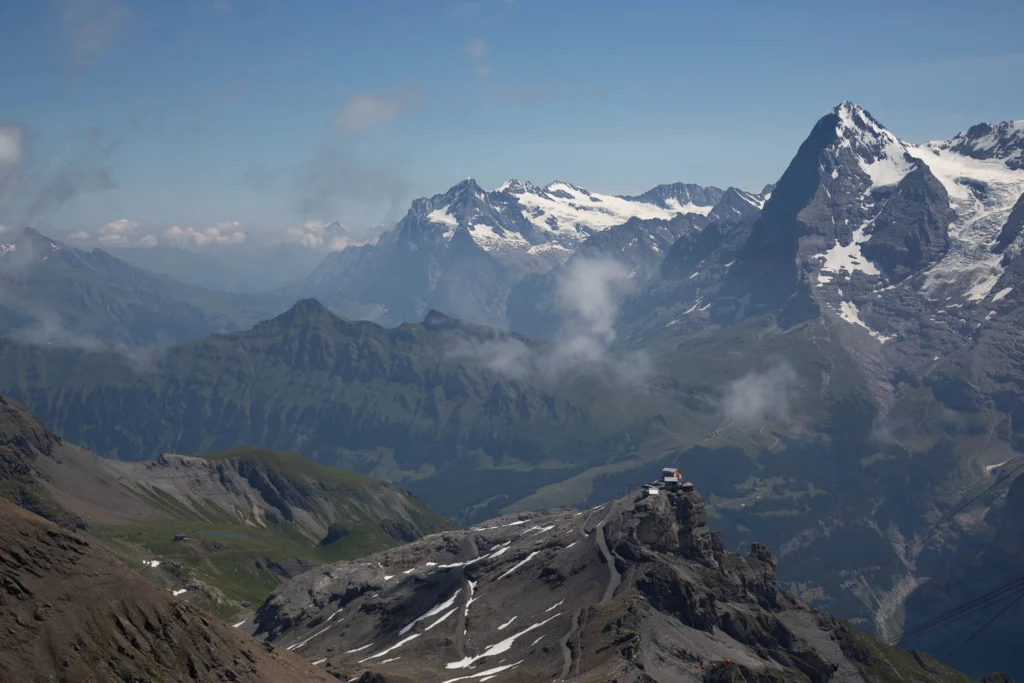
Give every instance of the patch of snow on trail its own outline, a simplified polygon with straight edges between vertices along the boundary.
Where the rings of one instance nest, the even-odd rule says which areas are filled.
[[[453,607],[425,628],[424,632],[431,630],[436,626],[443,622],[457,610],[457,608]]]
[[[186,590],[188,589],[180,589],[172,591],[173,596],[178,596],[188,591]]]
[[[330,629],[333,624],[331,624],[299,643],[291,645],[286,648],[289,652],[299,648],[303,647],[309,643],[313,639]]]
[[[502,575],[498,577],[498,581],[502,579],[509,575],[524,565],[530,560],[538,554],[538,551],[533,551],[524,559],[518,563]]]
[[[522,636],[534,630],[543,626],[552,620],[560,616],[562,613],[558,613],[541,622],[536,623],[506,639],[488,647],[479,655],[467,657],[459,661],[446,664],[446,669],[462,669],[467,668],[481,659],[505,653],[510,650],[515,641]]]
[[[362,651],[369,648],[374,644],[372,643],[368,644],[345,652],[347,653],[345,654],[350,654]]]
[[[233,628],[238,628],[245,624],[247,620],[243,620],[233,625]]]
[[[517,616],[513,616],[509,621],[505,623],[498,626],[496,630],[503,630],[509,626],[516,620]]]
[[[419,637],[422,634],[416,633],[402,640],[388,648],[369,657],[359,661],[360,664],[369,660],[379,658],[391,652],[405,644]]]
[[[468,680],[476,678],[482,682],[490,679],[498,674],[511,669],[521,664],[524,659],[514,663],[500,666],[474,674],[446,680],[442,683],[455,683],[458,681]]]
[[[447,600],[436,605],[427,612],[402,628],[399,632],[399,635],[404,635],[420,622],[428,618],[436,615],[452,607],[458,595],[461,593],[462,589],[460,588]]]

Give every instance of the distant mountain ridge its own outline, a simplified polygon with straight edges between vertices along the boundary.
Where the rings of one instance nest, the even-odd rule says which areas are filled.
[[[542,187],[513,179],[488,193],[470,177],[443,193],[414,201],[407,215],[375,244],[330,254],[300,289],[301,294],[343,306],[377,306],[380,319],[399,322],[420,320],[430,308],[480,323],[504,325],[508,291],[526,276],[547,274],[605,232],[638,219],[659,226],[682,220],[696,229],[702,227],[723,198],[738,212],[737,201],[759,208],[764,199],[750,193],[678,183],[660,186],[634,198],[594,193],[567,182],[554,182]]]
[[[95,348],[146,346],[200,338],[212,333],[243,327],[284,309],[287,299],[266,295],[224,294],[181,283],[128,264],[100,249],[84,251],[47,237],[32,228],[26,228],[16,240],[0,245],[0,334],[13,335],[36,342]]]

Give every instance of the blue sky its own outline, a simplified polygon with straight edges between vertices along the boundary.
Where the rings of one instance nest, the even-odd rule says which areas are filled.
[[[1024,4],[1019,2],[759,2],[698,3],[625,1],[479,0],[475,2],[303,0],[52,0],[33,2],[0,1],[0,125],[18,134],[23,149],[18,162],[0,160],[0,225],[30,223],[59,236],[86,230],[94,240],[100,226],[122,219],[135,233],[161,235],[172,225],[217,236],[244,231],[252,242],[308,221],[340,220],[357,230],[402,216],[413,197],[441,192],[467,175],[492,189],[510,176],[543,184],[557,178],[608,193],[638,193],[661,182],[682,181],[757,189],[779,176],[818,116],[843,99],[855,100],[905,140],[946,138],[976,122],[1024,118],[1024,51],[1019,40]]]

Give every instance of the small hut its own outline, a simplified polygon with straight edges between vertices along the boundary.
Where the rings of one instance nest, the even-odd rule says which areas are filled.
[[[682,492],[687,493],[691,493],[695,491],[695,486],[692,482],[688,481],[687,482],[683,482],[680,486]]]

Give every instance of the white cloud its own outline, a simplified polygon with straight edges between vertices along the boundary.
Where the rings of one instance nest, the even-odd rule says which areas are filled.
[[[320,220],[313,220],[296,227],[288,228],[286,234],[286,241],[297,243],[308,249],[318,249],[325,248],[332,251],[340,250],[350,246],[363,243],[363,241],[353,239],[348,228],[339,222],[328,222]]]
[[[87,242],[90,238],[90,233],[83,231],[78,231],[71,234],[67,237],[68,241],[77,242]]]
[[[24,152],[24,130],[22,126],[16,125],[0,125],[0,167],[13,166],[20,164],[23,158]]]
[[[792,366],[785,362],[781,362],[762,372],[751,372],[730,383],[725,390],[722,405],[726,416],[733,420],[741,427],[746,428],[756,426],[766,420],[784,422],[788,420],[790,401],[799,381],[798,376]]]
[[[540,347],[531,347],[519,339],[494,339],[476,343],[463,340],[454,344],[453,356],[475,358],[490,369],[517,379],[529,377],[557,382],[568,373],[584,370],[603,372],[607,377],[624,386],[642,387],[655,370],[650,359],[644,351],[615,356],[611,349],[616,337],[615,326],[623,300],[636,286],[627,267],[609,258],[581,259],[571,261],[559,274],[554,299],[554,309],[562,320],[550,344]]]
[[[412,85],[378,93],[366,92],[353,94],[346,99],[334,120],[335,126],[346,134],[359,134],[388,123],[419,106],[421,97],[419,84]]]
[[[230,3],[223,0],[218,0],[212,3],[212,8],[216,11],[222,13],[228,13],[232,10]]]
[[[18,169],[21,165],[25,155],[25,131],[24,126],[7,124],[0,126],[0,204],[13,195],[16,182]]]
[[[491,65],[485,61],[489,52],[489,46],[481,39],[477,38],[469,41],[463,47],[463,51],[470,59],[478,76],[484,77],[490,74],[492,70]]]
[[[158,242],[157,238],[151,234],[139,235],[139,223],[126,219],[118,219],[98,228],[98,240],[101,245],[115,247],[149,247],[156,246]],[[77,236],[83,240],[88,238],[88,233],[81,231],[68,238],[73,239]]]
[[[237,245],[246,242],[246,233],[239,229],[242,224],[238,221],[229,221],[201,230],[197,230],[191,226],[183,228],[175,225],[164,232],[164,237],[173,244],[183,247],[193,244],[197,246],[218,245],[222,246]]]

